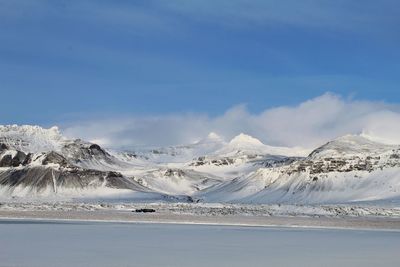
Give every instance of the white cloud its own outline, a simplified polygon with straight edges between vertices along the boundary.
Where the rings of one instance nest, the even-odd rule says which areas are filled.
[[[184,114],[149,116],[123,116],[115,118],[81,121],[75,125],[63,126],[63,132],[70,137],[79,137],[84,139],[98,142],[105,146],[114,148],[140,146],[159,146],[191,143],[205,137],[210,132],[216,132],[227,140],[242,132],[252,135],[267,144],[285,146],[299,146],[307,148],[313,148],[337,137],[347,134],[364,134],[372,136],[378,140],[390,143],[400,143],[400,106],[381,102],[361,101],[346,99],[334,94],[328,93],[294,106],[285,106],[267,109],[259,114],[251,114],[244,105],[233,107],[220,116],[212,117],[202,114]]]

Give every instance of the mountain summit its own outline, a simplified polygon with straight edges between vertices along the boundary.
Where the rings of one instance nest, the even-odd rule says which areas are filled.
[[[242,133],[233,138],[229,143],[230,146],[235,146],[239,148],[242,147],[257,147],[264,146],[264,144],[259,140],[249,135]]]

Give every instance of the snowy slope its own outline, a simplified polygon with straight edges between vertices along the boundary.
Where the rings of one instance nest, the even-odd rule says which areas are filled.
[[[291,202],[319,203],[332,202],[367,201],[396,198],[400,198],[400,146],[390,146],[377,143],[360,136],[345,136],[326,144],[315,150],[306,158],[297,160],[287,165],[268,168],[260,168],[255,172],[218,185],[201,192],[198,196],[203,198],[207,201],[221,201],[262,203]]]
[[[320,147],[313,151],[310,155],[311,158],[315,158],[334,157],[336,158],[357,156],[362,157],[367,155],[372,156],[381,154],[392,149],[398,149],[399,147],[395,145],[388,145],[376,142],[359,135],[345,135],[347,136],[340,137]]]
[[[197,172],[192,170],[176,169],[166,168],[160,168],[162,169],[151,170],[147,172],[142,175],[138,175],[133,178],[134,180],[143,185],[156,191],[168,194],[181,195],[191,195],[198,191],[202,190],[221,183],[222,179],[218,177],[211,174]]]

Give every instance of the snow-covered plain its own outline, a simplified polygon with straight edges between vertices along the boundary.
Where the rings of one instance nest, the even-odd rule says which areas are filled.
[[[351,205],[347,204],[315,205],[271,204],[238,204],[216,203],[186,203],[169,201],[149,203],[148,201],[132,203],[129,197],[125,199],[104,198],[100,202],[96,196],[93,200],[84,199],[86,200],[64,201],[53,201],[45,202],[41,201],[7,202],[1,203],[0,208],[0,213],[3,211],[29,211],[33,212],[37,211],[56,212],[103,212],[131,212],[141,208],[145,208],[154,209],[158,215],[186,215],[219,217],[226,216],[277,216],[326,217],[368,217],[383,218],[388,217],[400,219],[400,207],[394,206],[389,206],[369,205],[364,203]]]

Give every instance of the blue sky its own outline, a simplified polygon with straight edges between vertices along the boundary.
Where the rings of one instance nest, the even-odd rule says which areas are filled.
[[[296,105],[330,92],[345,99],[392,103],[400,103],[400,48],[399,13],[400,5],[398,1],[298,0],[279,1],[257,0],[181,1],[177,0],[117,1],[92,1],[0,0],[0,89],[2,97],[0,123],[37,124],[47,126],[84,120],[124,116],[156,116],[168,114],[200,114],[215,117],[240,104],[246,104],[250,113],[258,114],[269,108]]]

